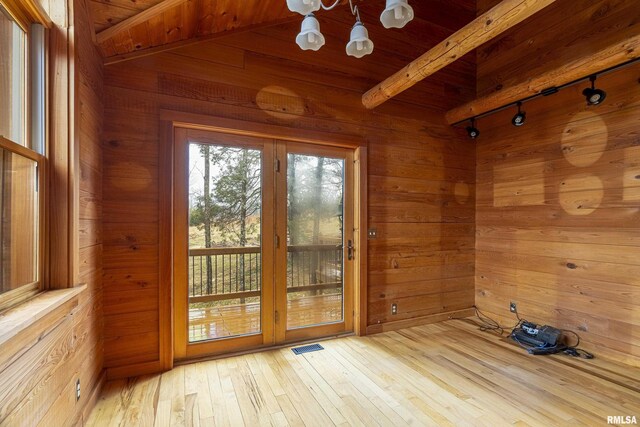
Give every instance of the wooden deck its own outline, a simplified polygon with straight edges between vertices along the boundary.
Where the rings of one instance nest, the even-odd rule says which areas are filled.
[[[189,313],[189,338],[191,342],[260,332],[260,305],[257,301],[244,304],[212,307],[206,308],[190,308]],[[342,317],[342,294],[312,296],[290,297],[288,304],[287,325],[288,329],[317,324],[340,321]]]
[[[331,426],[335,425],[396,426],[508,426],[607,425],[607,416],[616,415],[640,416],[640,372],[635,368],[610,362],[602,358],[587,360],[560,355],[548,356],[530,356],[517,346],[462,320],[448,322],[363,337],[350,337],[322,341],[325,350],[296,356],[287,348],[182,366],[164,374],[109,382],[88,421],[87,426],[254,426],[260,425]]]

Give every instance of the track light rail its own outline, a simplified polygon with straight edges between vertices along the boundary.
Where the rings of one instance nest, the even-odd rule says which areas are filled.
[[[636,58],[631,60],[595,73],[590,74],[561,85],[551,87],[543,90],[536,94],[528,96],[492,109],[481,114],[460,120],[452,124],[451,126],[457,127],[472,119],[480,119],[504,110],[510,107],[516,106],[540,97],[552,95],[567,87],[569,87],[584,81],[589,80],[593,77],[607,74],[629,66],[635,63],[640,62],[640,58]]]

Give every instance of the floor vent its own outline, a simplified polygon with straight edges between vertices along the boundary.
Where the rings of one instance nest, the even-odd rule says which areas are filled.
[[[293,353],[297,355],[321,350],[325,349],[319,344],[310,344],[312,345],[308,345],[295,348],[292,348]]]

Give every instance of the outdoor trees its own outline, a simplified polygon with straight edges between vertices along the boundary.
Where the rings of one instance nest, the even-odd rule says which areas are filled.
[[[203,184],[202,191],[194,195],[195,204],[191,205],[190,216],[191,225],[203,228],[205,236],[205,248],[214,245],[235,246],[247,246],[248,243],[257,244],[259,228],[259,219],[261,200],[260,152],[256,150],[249,150],[220,146],[200,145]]]
[[[259,151],[221,146],[199,145],[198,157],[192,160],[194,166],[192,170],[202,171],[202,186],[193,186],[202,190],[192,196],[193,202],[190,211],[190,225],[196,226],[204,231],[204,244],[206,248],[217,246],[236,246],[259,245],[259,236],[261,196],[261,157]],[[206,286],[208,294],[212,294],[212,256],[206,256]],[[240,290],[244,290],[245,278],[245,256],[239,256],[238,263]]]
[[[193,144],[190,154],[190,225],[198,230],[191,240],[191,247],[260,247],[262,188],[262,165],[260,150],[202,144]],[[291,153],[287,157],[286,173],[287,177],[287,246],[342,245],[342,216],[344,160],[324,157],[303,155]],[[198,272],[202,271],[202,281],[206,280],[206,290],[209,295],[213,293],[212,279],[216,276],[217,266],[229,271],[231,266],[236,272],[234,279],[239,284],[238,291],[245,291],[245,257],[252,254],[239,253],[233,262],[229,256],[206,256],[196,268]],[[322,256],[321,250],[289,250],[288,265],[303,265],[303,271],[296,273],[295,282],[300,283],[315,284],[322,281],[318,276]]]

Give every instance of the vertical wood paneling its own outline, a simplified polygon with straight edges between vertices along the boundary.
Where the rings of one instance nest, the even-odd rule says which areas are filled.
[[[170,283],[159,283],[159,208],[158,180],[166,172],[159,167],[159,110],[166,109],[209,115],[255,123],[286,126],[304,135],[304,131],[323,131],[327,136],[343,134],[362,138],[368,146],[369,227],[378,228],[379,237],[369,242],[369,292],[367,324],[376,332],[383,325],[470,307],[473,303],[474,173],[474,146],[459,132],[443,124],[442,113],[473,92],[473,63],[466,60],[373,112],[361,107],[361,94],[372,84],[409,60],[400,53],[390,54],[400,38],[410,47],[409,36],[398,33],[385,40],[380,30],[378,55],[360,62],[346,56],[342,44],[332,43],[315,53],[302,52],[291,42],[298,30],[298,23],[229,36],[221,40],[109,66],[105,70],[105,145],[104,194],[105,332],[108,340],[105,363],[114,376],[136,374],[132,362],[148,368],[159,360],[159,323],[151,321],[133,328],[119,328],[126,320],[140,312],[151,320],[158,311],[158,296]],[[448,28],[440,27],[440,32],[452,33],[472,18],[468,16],[449,17]],[[336,17],[328,26],[347,34],[351,24]],[[447,81],[455,82],[456,95],[443,88]],[[440,36],[424,32],[424,44]],[[396,301],[399,314],[392,317],[390,307]]]
[[[483,309],[510,325],[514,320],[508,310],[509,301],[516,301],[521,317],[574,331],[582,336],[585,347],[602,356],[614,357],[637,365],[640,355],[640,216],[640,140],[638,136],[640,112],[640,64],[598,78],[597,86],[607,91],[608,97],[602,105],[588,107],[580,91],[590,84],[585,82],[547,98],[541,98],[525,104],[527,122],[521,129],[511,126],[512,109],[479,121],[482,137],[478,140],[477,161],[476,303]],[[478,90],[480,94],[490,91],[498,79],[513,77],[514,73],[524,73],[530,62],[549,59],[549,63],[577,54],[588,55],[589,46],[614,40],[633,26],[637,32],[639,11],[635,1],[599,1],[574,4],[558,3],[494,43],[487,46],[479,53]]]

